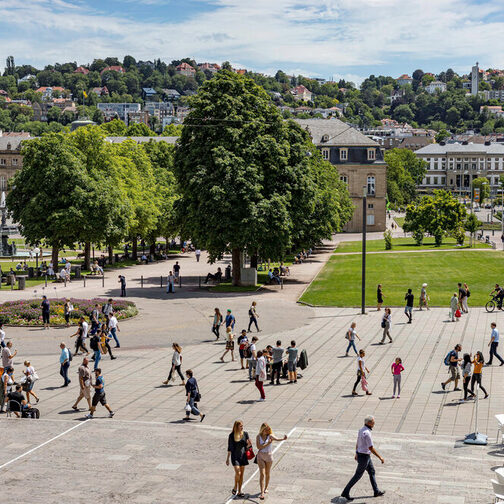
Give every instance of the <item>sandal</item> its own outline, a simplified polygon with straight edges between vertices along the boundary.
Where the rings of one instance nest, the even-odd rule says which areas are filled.
[[[233,488],[232,490],[232,494],[235,495],[236,495],[236,491],[237,493],[236,489]]]
[[[238,492],[237,497],[242,498],[246,497],[245,496],[245,494],[243,493],[239,493]]]

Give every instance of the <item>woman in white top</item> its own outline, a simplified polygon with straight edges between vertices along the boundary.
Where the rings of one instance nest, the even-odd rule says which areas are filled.
[[[162,382],[163,384],[168,385],[169,381],[172,379],[172,375],[176,369],[182,381],[181,386],[185,385],[184,375],[181,372],[181,368],[182,358],[181,354],[182,350],[181,346],[176,343],[173,343],[172,347],[174,351],[172,358],[172,364],[170,372],[167,380]]]
[[[258,389],[260,393],[260,401],[265,401],[265,394],[264,390],[263,383],[267,379],[266,366],[266,362],[262,350],[257,353],[257,358],[255,370],[256,373],[255,378],[255,384]]]
[[[258,436],[256,438],[256,445],[258,450],[257,457],[257,461],[260,473],[260,490],[261,492],[260,499],[264,501],[265,495],[268,491],[268,487],[270,479],[270,473],[273,461],[272,453],[273,451],[272,443],[275,442],[287,440],[287,434],[282,438],[277,438],[273,436],[272,429],[267,423],[262,423]]]
[[[380,340],[380,344],[384,344],[386,336],[388,336],[390,343],[393,341],[390,334],[391,322],[391,309],[387,307],[383,316],[381,325],[383,329],[383,336],[381,342]]]
[[[369,373],[369,371],[365,364],[364,358],[366,354],[364,348],[359,351],[358,363],[357,374],[357,378],[354,384],[352,392],[353,397],[359,395],[356,391],[357,385],[361,382],[362,378],[366,379],[366,373]],[[366,391],[366,395],[373,395],[367,389]]]
[[[35,398],[37,403],[39,402],[39,398],[33,391],[33,387],[35,382],[38,378],[34,368],[29,361],[24,361],[25,368],[24,375],[26,376],[26,380],[23,385],[23,389],[26,393],[27,402],[30,403],[30,394]]]

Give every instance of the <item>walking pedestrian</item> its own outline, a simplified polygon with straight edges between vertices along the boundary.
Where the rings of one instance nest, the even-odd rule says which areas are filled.
[[[23,385],[23,390],[26,394],[27,401],[30,402],[30,394],[35,398],[37,403],[39,402],[39,398],[33,391],[33,389],[35,382],[38,378],[38,376],[34,368],[31,364],[27,359],[24,363],[25,368],[24,372],[25,378],[25,382]]]
[[[0,347],[3,348],[6,346],[5,339],[6,334],[5,332],[3,323],[0,322]]]
[[[396,387],[397,389],[397,398],[400,398],[401,386],[401,374],[404,369],[401,358],[397,357],[394,362],[391,366],[391,370],[393,377],[393,394],[392,398],[395,398],[396,394]]]
[[[103,313],[105,317],[107,322],[113,313],[113,300],[110,298],[102,307],[102,313]]]
[[[227,309],[227,314],[225,318],[225,323],[226,329],[230,326],[233,331],[234,329],[235,324],[236,320],[235,317],[232,313],[231,309]]]
[[[458,300],[457,293],[454,293],[450,301],[450,315],[452,323],[455,319],[458,323],[459,317],[460,316],[456,316],[456,315],[458,308]]]
[[[98,331],[99,327],[99,313],[98,304],[95,304],[90,316],[91,328],[90,334],[93,335]]]
[[[378,284],[377,289],[377,311],[380,311],[382,306],[384,297],[383,295],[382,288],[382,284]]]
[[[252,381],[255,377],[255,373],[257,362],[257,354],[256,345],[258,338],[254,336],[251,341],[251,343],[248,348],[248,352],[249,356],[248,358],[249,380]]]
[[[256,301],[253,301],[250,308],[248,313],[249,315],[249,322],[248,331],[250,334],[252,324],[256,324],[255,325],[257,332],[260,332],[258,325],[257,319],[259,318],[259,314],[257,313],[256,306],[257,305]]]
[[[464,283],[463,285],[466,295],[463,297],[462,302],[465,309],[465,312],[468,313],[468,298],[470,297],[471,293],[467,283]]]
[[[296,347],[296,343],[293,339],[291,342],[291,346],[287,348],[288,360],[288,371],[289,383],[297,383],[297,369],[296,371],[297,364],[297,360],[298,350]]]
[[[73,312],[73,307],[71,303],[68,299],[65,299],[64,310],[64,315],[66,326],[66,327],[70,327],[70,317],[72,310]]]
[[[366,373],[370,373],[368,369],[365,365],[365,361],[364,358],[366,354],[364,349],[359,350],[359,355],[357,363],[358,364],[357,371],[357,379],[354,384],[352,392],[352,396],[357,396],[358,394],[356,391],[357,386],[363,378],[366,379]],[[366,395],[373,395],[367,389],[366,391]]]
[[[181,371],[182,357],[181,352],[182,354],[182,347],[177,343],[172,343],[172,347],[174,351],[172,357],[172,363],[169,374],[166,380],[162,382],[164,385],[168,385],[175,371],[177,372],[182,381],[180,385],[183,386],[185,385],[185,380],[183,375]],[[174,375],[173,380],[174,382]]]
[[[65,343],[61,342],[60,345],[61,352],[60,357],[60,375],[63,377],[64,381],[63,387],[66,387],[72,381],[68,377],[68,371],[70,364],[70,352],[66,347]]]
[[[11,350],[13,345],[12,341],[8,341],[5,347],[3,347],[1,352],[2,362],[2,368],[5,369],[10,366],[14,367],[13,366],[13,359],[17,354],[17,349],[16,349],[13,354]]]
[[[482,382],[482,368],[484,364],[484,357],[481,351],[477,351],[474,358],[473,362],[474,366],[473,373],[471,381],[471,392],[474,393],[474,386],[477,382],[479,387],[485,394],[484,399],[488,398],[489,395],[485,389],[482,385],[481,380]]]
[[[247,330],[243,329],[237,341],[239,348],[240,361],[241,365],[241,369],[246,369],[248,366],[248,361],[247,359],[249,343],[248,341]],[[244,365],[245,362],[245,367]]]
[[[409,288],[406,294],[404,299],[406,300],[405,313],[408,319],[407,323],[411,324],[412,322],[412,314],[414,303],[414,295],[411,288]]]
[[[197,407],[197,403],[201,400],[201,396],[197,382],[193,375],[193,371],[189,368],[186,372],[187,382],[185,383],[186,395],[186,415],[184,419],[185,421],[189,421],[190,413],[196,416],[200,416],[200,422],[202,422],[206,415],[201,413]]]
[[[463,361],[461,365],[462,369],[463,386],[464,392],[464,398],[460,401],[462,402],[468,401],[466,400],[469,393],[473,399],[476,394],[469,390],[469,386],[471,379],[472,363],[471,356],[466,353],[463,357]]]
[[[459,292],[458,298],[459,304],[459,308],[463,313],[467,313],[465,306],[467,306],[467,301],[463,299],[466,298],[466,292],[463,286],[462,287],[462,283],[458,283],[458,294]]]
[[[4,407],[8,394],[12,392],[12,388],[15,384],[14,373],[14,368],[11,366],[7,366],[3,371],[1,378],[0,389],[0,413],[5,413]]]
[[[110,346],[110,341],[113,339],[112,336],[108,330],[106,323],[102,323],[98,332],[98,335],[100,339],[100,343],[101,349],[104,354],[108,353],[112,361],[118,358],[112,354],[112,350]]]
[[[492,365],[494,355],[500,362],[500,366],[504,365],[504,361],[501,356],[497,352],[497,348],[499,344],[500,337],[498,329],[496,327],[496,323],[492,321],[491,326],[491,337],[490,341],[488,345],[490,348],[490,353],[488,362],[485,364],[488,366]]]
[[[92,406],[91,399],[91,371],[89,367],[89,361],[85,356],[82,363],[79,367],[78,371],[79,383],[80,390],[79,395],[72,407],[73,410],[78,411],[78,404],[84,397],[88,404],[89,411],[91,411]]]
[[[276,346],[272,350],[272,357],[273,357],[271,373],[271,379],[270,384],[273,385],[275,381],[275,375],[276,377],[276,384],[280,386],[280,378],[282,370],[283,356],[284,350],[281,345],[281,341],[277,339]]]
[[[458,382],[460,378],[460,374],[458,368],[458,364],[462,359],[458,357],[458,352],[462,351],[462,347],[459,343],[446,356],[444,361],[445,365],[449,366],[450,378],[446,381],[441,384],[442,389],[445,390],[446,385],[452,381],[454,381],[455,388],[453,390],[458,391],[462,390],[458,386]]]
[[[174,284],[175,280],[175,276],[173,274],[171,270],[167,278],[167,288],[166,293],[175,293]]]
[[[258,450],[257,455],[257,463],[259,467],[260,477],[260,500],[264,500],[267,492],[270,479],[271,468],[273,463],[273,442],[278,442],[287,440],[287,435],[284,435],[283,438],[278,438],[274,436],[271,428],[267,423],[263,423],[256,438],[256,446]]]
[[[374,497],[378,497],[384,495],[384,491],[379,490],[375,477],[375,470],[371,458],[371,454],[375,455],[383,464],[386,460],[374,449],[371,432],[375,424],[375,420],[373,416],[367,416],[364,421],[364,426],[359,430],[357,439],[355,459],[358,465],[354,475],[343,490],[341,496],[348,501],[354,500],[350,495],[350,490],[361,478],[366,470],[368,472],[370,480],[374,493]]]
[[[200,261],[201,251],[199,248],[195,250],[195,254],[197,262],[199,262]]]
[[[267,377],[266,368],[266,362],[262,351],[257,351],[257,358],[255,370],[256,375],[255,376],[255,384],[258,389],[260,393],[260,401],[265,401],[265,394],[263,384],[265,380],[266,382]]]
[[[84,338],[84,324],[86,324],[84,317],[81,316],[78,327],[76,332],[69,337],[77,337],[76,339],[75,350],[74,355],[79,355],[79,349],[82,349],[89,356],[89,352],[85,345]]]
[[[213,323],[212,327],[212,331],[215,335],[216,337],[216,341],[219,340],[220,334],[219,335],[220,326],[222,325],[223,321],[223,317],[219,309],[220,308],[215,308],[214,311]]]
[[[224,363],[224,356],[229,352],[231,352],[232,361],[234,362],[234,339],[235,335],[234,335],[231,330],[231,326],[226,329],[226,335],[227,337],[225,350],[223,354],[220,359],[222,363],[223,361]]]
[[[429,297],[428,297],[426,289],[428,284],[427,283],[423,283],[421,288],[419,306],[420,311],[422,311],[423,307],[425,306],[427,310],[430,310],[428,303]]]
[[[385,307],[385,312],[382,318],[381,326],[383,329],[383,336],[381,342],[380,340],[380,344],[384,344],[387,335],[391,344],[393,341],[390,334],[391,320],[391,310],[388,306],[386,309]]]
[[[101,369],[97,367],[94,371],[95,375],[95,382],[92,386],[95,390],[92,401],[90,413],[85,417],[89,419],[94,419],[94,413],[98,404],[99,403],[107,409],[109,413],[109,418],[112,418],[114,416],[114,412],[109,405],[106,399],[105,388],[104,390],[105,382],[103,377],[101,374]]]
[[[348,341],[348,344],[346,350],[345,356],[348,356],[348,352],[352,347],[356,355],[358,355],[358,352],[355,345],[355,338],[359,338],[359,342],[361,340],[355,330],[356,326],[356,322],[352,322],[350,327],[347,332],[345,337]]]
[[[90,347],[94,354],[93,356],[94,364],[94,370],[98,369],[99,363],[101,359],[100,338],[97,334],[96,334],[91,337],[90,342]]]
[[[178,284],[180,285],[180,266],[178,261],[177,260],[175,264],[173,267],[174,276],[177,283]]]
[[[226,465],[229,466],[230,460],[235,472],[234,482],[234,486],[232,490],[232,494],[242,498],[246,496],[242,493],[242,489],[245,467],[249,464],[247,456],[247,452],[252,446],[248,433],[244,429],[243,422],[240,420],[235,420],[232,431],[228,437],[228,448],[227,452]]]
[[[114,313],[112,313],[109,319],[108,324],[108,328],[115,342],[116,343],[115,348],[120,348],[120,343],[118,339],[117,332],[120,332],[120,328],[118,322],[118,321]]]
[[[50,303],[46,296],[44,294],[43,299],[41,305],[43,324],[45,329],[49,329],[50,319]]]
[[[122,297],[126,297],[126,280],[124,276],[122,275],[118,275],[119,281],[118,279],[118,283],[120,283],[121,287],[121,292],[120,296]]]

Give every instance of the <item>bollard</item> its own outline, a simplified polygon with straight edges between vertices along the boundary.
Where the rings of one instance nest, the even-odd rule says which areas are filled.
[[[86,275],[84,275],[83,278],[83,284],[85,288],[86,286]]]
[[[162,289],[163,285],[163,278],[161,274],[160,279],[160,286]]]
[[[199,287],[201,290],[201,278],[199,275],[198,279],[199,283]]]
[[[13,290],[13,285],[14,283],[11,276],[10,278],[11,290]]]
[[[102,280],[102,288],[104,288],[104,275],[103,273]]]
[[[143,275],[141,275],[141,288],[143,288]]]
[[[64,282],[64,286],[66,287],[67,286],[67,282],[66,277],[65,275]]]
[[[281,278],[281,290],[283,290],[283,278]]]
[[[47,273],[45,276],[45,287],[47,287]]]
[[[183,277],[179,276],[179,288],[182,288],[182,278]]]

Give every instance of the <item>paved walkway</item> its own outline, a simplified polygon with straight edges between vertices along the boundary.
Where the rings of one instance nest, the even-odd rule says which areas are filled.
[[[442,392],[440,382],[448,377],[443,357],[459,341],[465,352],[486,351],[491,320],[502,325],[503,314],[488,314],[482,309],[474,309],[458,323],[448,322],[445,308],[414,313],[413,324],[407,325],[401,310],[393,311],[392,344],[377,345],[381,335],[380,312],[358,315],[354,309],[312,308],[295,304],[295,300],[331,253],[333,243],[309,262],[292,268],[293,275],[283,290],[273,287],[246,294],[214,294],[196,286],[178,289],[175,295],[167,295],[153,280],[166,272],[174,261],[126,269],[129,298],[139,304],[140,316],[121,323],[119,359],[101,361],[108,398],[117,415],[107,420],[104,409],[98,409],[96,420],[84,422],[84,410],[76,414],[70,407],[77,394],[77,356],[71,366],[71,387],[60,388],[58,341],[68,341],[72,330],[8,328],[7,335],[19,351],[14,361],[16,370],[22,370],[22,360],[29,358],[42,379],[36,384],[42,418],[38,422],[1,418],[0,425],[9,434],[0,455],[4,491],[14,502],[55,503],[67,499],[74,502],[169,503],[225,503],[231,497],[232,469],[225,466],[227,436],[234,420],[240,417],[253,437],[263,421],[270,422],[276,434],[291,433],[291,438],[277,450],[268,502],[277,504],[334,503],[355,468],[353,456],[356,431],[367,414],[374,414],[377,422],[374,432],[376,448],[387,458],[385,466],[376,466],[379,485],[388,492],[382,503],[436,503],[475,504],[491,502],[491,467],[502,464],[504,454],[495,443],[496,413],[503,413],[503,367],[484,368],[483,381],[491,396],[479,403],[479,430],[491,436],[489,447],[471,447],[460,442],[474,428],[475,402],[460,403],[461,392]],[[266,402],[258,402],[258,391],[237,362],[219,362],[224,348],[210,333],[211,316],[214,306],[231,307],[236,315],[238,330],[248,322],[247,309],[253,299],[259,303],[260,347],[281,340],[284,346],[295,338],[299,347],[307,350],[310,364],[296,385],[266,386]],[[171,386],[162,386],[171,362],[171,342],[177,340],[183,347],[183,366],[194,370],[203,397],[200,408],[208,415],[203,423],[182,424],[184,393],[177,381]],[[367,350],[366,363],[371,372],[369,382],[373,396],[351,397],[357,364],[355,357],[345,357],[345,330],[354,319],[362,340],[358,346]],[[116,275],[108,274],[103,290],[100,283],[73,284],[57,289],[58,296],[117,296]],[[399,355],[405,366],[401,399],[391,399],[392,387],[390,364]],[[184,276],[198,276],[216,268],[196,262],[193,255],[179,258]],[[364,477],[354,490],[357,496],[370,496],[369,482]],[[252,496],[248,502],[257,502],[257,474],[245,487]],[[0,300],[11,299],[11,292],[0,291]],[[139,278],[153,279],[141,289]],[[247,469],[246,479],[254,474],[255,464]],[[34,292],[18,293],[29,299]],[[30,485],[21,484],[28,476]]]

